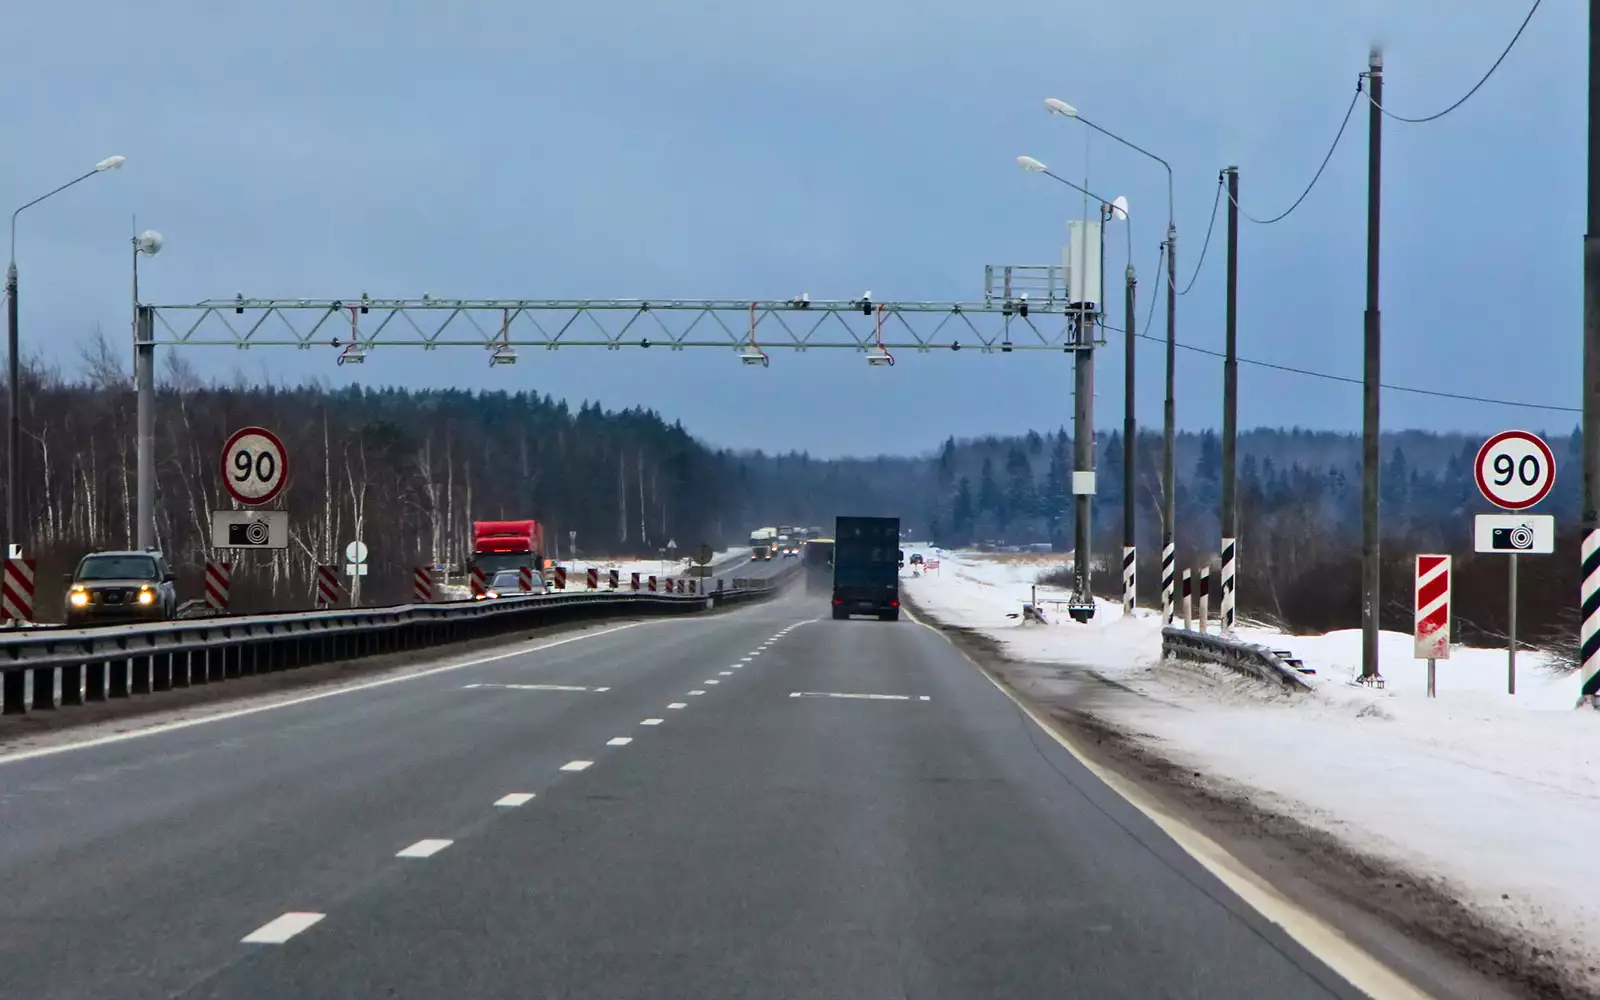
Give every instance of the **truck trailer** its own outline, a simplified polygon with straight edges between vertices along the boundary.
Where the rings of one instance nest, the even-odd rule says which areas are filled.
[[[841,517],[837,518],[833,547],[832,610],[834,619],[845,619],[855,614],[872,614],[886,621],[898,620],[900,606],[898,590],[900,525],[898,517]]]

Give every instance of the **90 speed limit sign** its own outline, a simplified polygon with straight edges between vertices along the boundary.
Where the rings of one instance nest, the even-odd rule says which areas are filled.
[[[269,430],[258,427],[246,427],[234,433],[228,440],[222,452],[221,473],[224,485],[230,495],[243,504],[258,505],[270,502],[282,491],[287,479],[287,453],[281,441]]]
[[[1486,498],[1499,507],[1510,510],[1522,510],[1533,506],[1545,498],[1552,489],[1555,478],[1555,460],[1551,448],[1536,434],[1519,430],[1510,430],[1495,435],[1484,443],[1477,454],[1475,469],[1477,485]]]

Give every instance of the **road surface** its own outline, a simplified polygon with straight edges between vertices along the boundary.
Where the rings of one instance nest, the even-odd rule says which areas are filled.
[[[1242,903],[1048,737],[934,631],[911,622],[829,621],[824,601],[795,594],[730,614],[653,622],[585,636],[470,654],[468,665],[148,735],[0,763],[0,995],[22,998],[550,997],[837,998],[1125,998],[1358,997],[1354,989]]]

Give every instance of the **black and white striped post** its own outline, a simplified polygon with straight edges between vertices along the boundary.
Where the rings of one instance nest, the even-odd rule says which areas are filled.
[[[1580,704],[1600,709],[1600,530],[1591,530],[1585,534],[1581,548],[1582,567],[1581,598],[1581,672],[1582,680]]]
[[[1133,546],[1124,546],[1123,561],[1123,610],[1125,615],[1131,616],[1136,605],[1137,591],[1136,583],[1137,577],[1136,563],[1137,549]]]
[[[1192,626],[1192,580],[1190,568],[1183,568],[1182,573],[1182,608],[1183,626],[1185,630],[1190,630]]]
[[[1204,633],[1208,631],[1209,610],[1210,572],[1209,564],[1201,567],[1199,571],[1198,610],[1197,618],[1200,632]]]
[[[1162,577],[1162,590],[1163,624],[1170,627],[1175,617],[1175,545],[1169,541],[1163,548],[1161,573]]]
[[[1222,542],[1220,592],[1220,631],[1225,635],[1232,634],[1235,627],[1236,605],[1236,538],[1224,538]]]

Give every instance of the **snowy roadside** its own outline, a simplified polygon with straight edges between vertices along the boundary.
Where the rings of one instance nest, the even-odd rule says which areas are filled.
[[[1438,668],[1438,698],[1425,698],[1425,664],[1413,659],[1410,636],[1384,632],[1379,648],[1386,690],[1358,687],[1360,632],[1293,638],[1263,629],[1242,629],[1241,638],[1289,649],[1317,671],[1311,695],[1285,696],[1224,671],[1160,662],[1159,614],[1144,611],[1125,619],[1118,604],[1103,604],[1090,625],[1077,625],[1047,602],[1067,596],[1055,588],[1038,587],[1048,624],[1015,619],[1040,572],[1062,564],[1060,557],[996,556],[942,552],[935,573],[907,573],[902,585],[920,608],[946,624],[970,627],[996,641],[1009,658],[1058,668],[1030,670],[1027,683],[1044,695],[1070,695],[1087,681],[1106,680],[1115,696],[1096,699],[1091,712],[1173,762],[1196,770],[1269,811],[1293,817],[1351,847],[1437,882],[1493,925],[1557,956],[1562,965],[1600,987],[1590,943],[1600,937],[1600,854],[1593,850],[1593,831],[1600,829],[1600,718],[1574,710],[1578,679],[1554,674],[1538,655],[1518,655],[1517,696],[1507,696],[1505,651],[1458,648]]]

